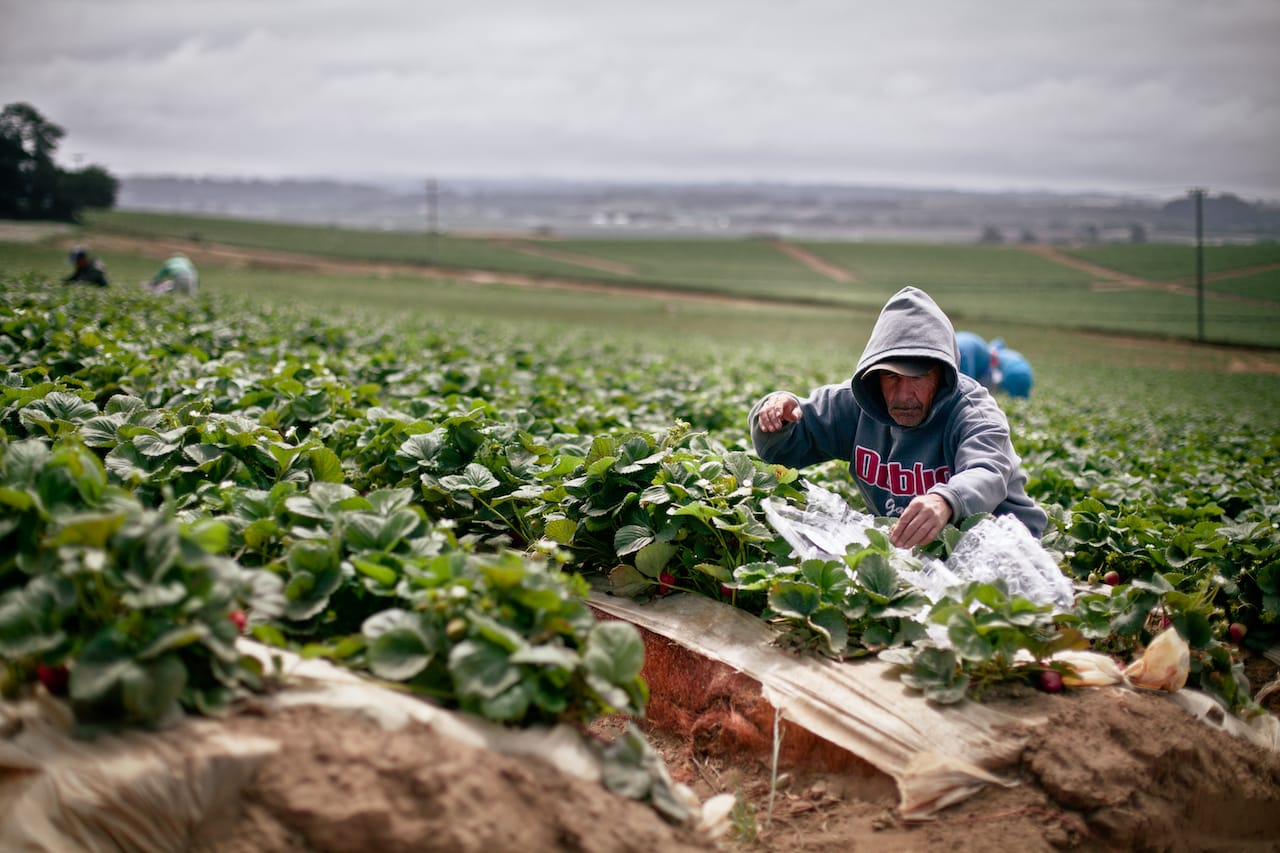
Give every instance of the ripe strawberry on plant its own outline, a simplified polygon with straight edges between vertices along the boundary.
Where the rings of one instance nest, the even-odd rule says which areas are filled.
[[[66,695],[68,686],[69,674],[67,667],[61,664],[49,665],[41,663],[36,666],[36,677],[50,694],[60,696]]]
[[[1051,669],[1040,671],[1038,678],[1039,688],[1045,692],[1052,693],[1060,692],[1063,688],[1064,684],[1062,676],[1059,672]]]
[[[672,591],[676,582],[676,578],[672,573],[663,571],[659,576],[658,595],[665,595]]]
[[[244,633],[247,623],[247,614],[242,610],[235,610],[228,614],[228,618],[236,627],[239,633]]]

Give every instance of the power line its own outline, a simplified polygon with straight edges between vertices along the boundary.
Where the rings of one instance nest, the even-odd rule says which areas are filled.
[[[1197,301],[1197,337],[1202,343],[1205,339],[1204,330],[1204,257],[1203,234],[1203,201],[1206,191],[1202,188],[1194,188],[1189,191],[1195,203],[1196,259]]]
[[[434,178],[427,178],[426,183],[426,199],[427,233],[429,244],[429,250],[428,259],[434,263],[438,263],[439,236],[438,215],[438,181]]]

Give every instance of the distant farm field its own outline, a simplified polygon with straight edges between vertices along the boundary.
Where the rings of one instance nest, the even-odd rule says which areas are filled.
[[[1196,248],[1192,245],[1144,244],[1110,244],[1069,249],[1071,254],[1125,273],[1154,280],[1173,280],[1190,281],[1194,279]],[[1207,246],[1204,255],[1205,271],[1207,275],[1241,270],[1261,266],[1280,266],[1280,243],[1266,242],[1254,244],[1224,245]]]
[[[846,379],[885,297],[907,282],[932,292],[960,328],[1005,341],[1033,360],[1038,387],[1090,385],[1094,368],[1118,371],[1106,380],[1175,386],[1182,392],[1205,385],[1201,377],[1229,373],[1264,378],[1280,375],[1280,324],[1272,306],[1206,299],[1206,336],[1268,347],[1273,350],[1192,343],[1196,330],[1195,300],[1170,291],[1099,283],[1091,275],[1020,248],[835,243],[775,244],[768,241],[595,241],[441,236],[439,253],[474,262],[472,267],[435,266],[426,235],[368,233],[208,218],[114,212],[93,217],[78,233],[48,232],[40,242],[0,242],[0,271],[56,281],[67,273],[66,248],[76,241],[86,244],[106,262],[115,287],[134,290],[171,250],[187,251],[200,267],[202,292],[308,306],[362,324],[366,310],[434,320],[447,317],[640,335],[648,347],[677,352],[699,342],[728,346],[743,360],[804,384]],[[1224,292],[1265,299],[1273,271],[1213,281]],[[844,270],[844,281],[835,281],[829,268]],[[1172,258],[1186,247],[1163,246]]]
[[[216,218],[113,211],[90,218],[91,232],[182,245],[190,251],[222,245],[269,252],[298,253],[344,261],[402,266],[384,274],[421,273],[426,269],[475,270],[565,282],[594,282],[639,292],[655,288],[680,293],[743,298],[765,302],[874,311],[897,288],[909,283],[929,291],[958,322],[977,327],[1012,323],[1067,330],[1090,330],[1187,339],[1203,337],[1205,341],[1280,348],[1280,248],[1276,244],[1206,246],[1203,309],[1195,287],[1195,251],[1189,246],[1160,244],[1110,245],[1076,248],[818,242],[786,243],[772,240],[566,239],[358,231]],[[250,259],[244,263],[262,268],[267,263]]]

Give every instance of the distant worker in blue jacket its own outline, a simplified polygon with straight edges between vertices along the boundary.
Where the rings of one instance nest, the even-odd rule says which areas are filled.
[[[962,373],[975,379],[988,388],[1002,390],[1014,397],[1028,398],[1033,384],[1033,374],[1030,364],[1020,352],[1008,348],[1002,338],[996,338],[988,344],[977,334],[961,330],[956,335],[960,356],[959,368]]]
[[[988,388],[992,386],[992,371],[993,355],[986,341],[977,334],[966,331],[958,331],[956,337],[960,358],[959,366],[960,372],[975,379]]]
[[[991,342],[991,350],[994,356],[993,372],[996,386],[1014,397],[1028,398],[1033,384],[1033,372],[1028,360],[1018,351],[1007,348],[1000,337]]]

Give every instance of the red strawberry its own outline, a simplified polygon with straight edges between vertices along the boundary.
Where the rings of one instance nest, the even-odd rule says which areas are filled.
[[[65,695],[67,691],[69,674],[66,665],[54,665],[38,664],[36,670],[37,678],[49,693],[55,695]]]
[[[673,588],[676,582],[675,576],[669,572],[661,572],[659,578],[658,595],[664,595],[670,592]]]
[[[235,610],[228,614],[228,618],[236,627],[240,633],[244,633],[247,622],[247,614],[242,610]]]
[[[1063,679],[1061,674],[1054,670],[1045,670],[1040,672],[1039,677],[1039,685],[1042,690],[1049,693],[1055,693],[1060,692],[1063,688]]]

